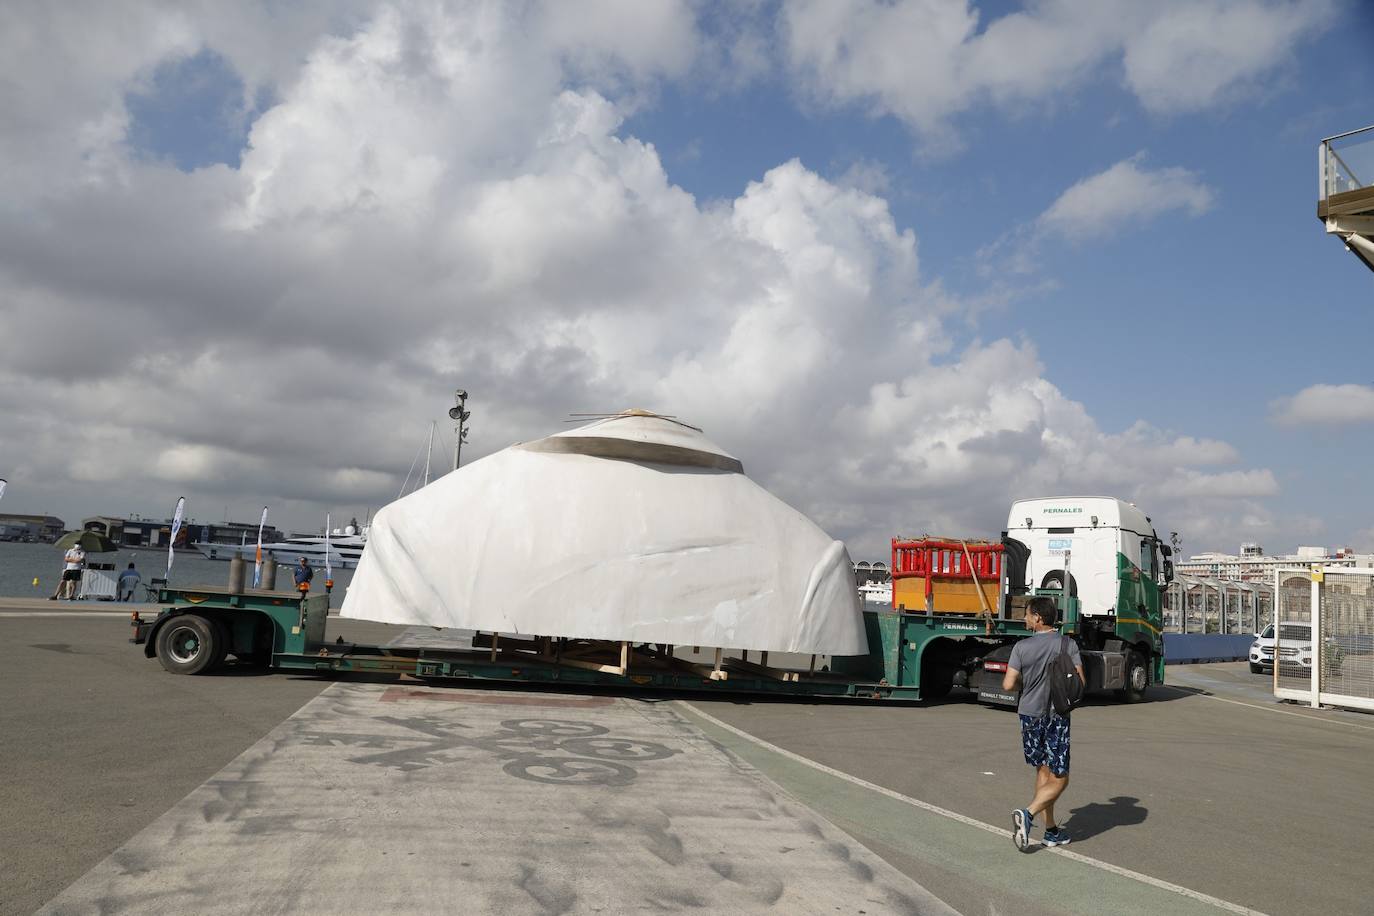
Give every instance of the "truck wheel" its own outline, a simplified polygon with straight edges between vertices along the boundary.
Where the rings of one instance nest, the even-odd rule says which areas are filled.
[[[156,655],[166,671],[176,674],[201,674],[211,669],[216,662],[217,657],[222,658],[220,634],[214,624],[200,616],[188,614],[176,617],[163,626],[157,638]]]
[[[1119,700],[1126,703],[1135,703],[1143,699],[1148,683],[1148,670],[1146,661],[1138,652],[1132,652],[1128,654],[1126,676],[1126,686],[1115,691]]]

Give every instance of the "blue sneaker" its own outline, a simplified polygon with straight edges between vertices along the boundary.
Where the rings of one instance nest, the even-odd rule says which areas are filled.
[[[1070,842],[1070,838],[1066,831],[1061,827],[1046,828],[1042,841],[1044,846],[1051,847],[1066,845]]]
[[[1017,848],[1024,853],[1028,850],[1030,843],[1030,835],[1033,824],[1033,818],[1028,809],[1021,808],[1013,810],[1013,824],[1012,839]]]

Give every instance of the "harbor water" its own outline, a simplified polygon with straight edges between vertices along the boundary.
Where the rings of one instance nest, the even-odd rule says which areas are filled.
[[[0,597],[45,598],[54,592],[62,571],[62,552],[47,544],[0,542]],[[229,562],[208,560],[192,549],[177,550],[170,577],[170,584],[175,587],[203,586],[221,588],[227,586]],[[106,573],[114,578],[131,562],[135,564],[145,585],[151,578],[164,576],[167,560],[166,549],[122,549],[114,552],[88,555],[88,561],[94,563],[112,563],[115,568]],[[340,605],[354,569],[335,569],[334,573],[333,606]],[[291,570],[284,563],[279,569],[277,583],[278,589],[289,589],[292,583]],[[316,567],[312,592],[317,593],[323,591],[324,569]],[[252,546],[245,552],[250,564],[247,575],[251,575]],[[144,592],[141,587],[135,595],[138,600],[144,600]]]

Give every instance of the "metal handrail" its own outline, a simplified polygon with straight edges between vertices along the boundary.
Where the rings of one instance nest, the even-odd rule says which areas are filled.
[[[1324,144],[1350,136],[1368,131],[1374,130],[1374,124],[1366,127],[1346,132],[1322,139],[1320,142]]]

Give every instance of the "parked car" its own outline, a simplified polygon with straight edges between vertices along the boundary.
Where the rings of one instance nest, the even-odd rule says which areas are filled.
[[[1280,672],[1285,675],[1302,676],[1310,672],[1313,661],[1312,628],[1310,623],[1286,622],[1280,624],[1279,657]],[[1249,650],[1249,668],[1252,673],[1272,672],[1274,664],[1275,625],[1271,623],[1257,635]],[[1327,672],[1339,670],[1344,653],[1332,639],[1328,638],[1326,644]]]

